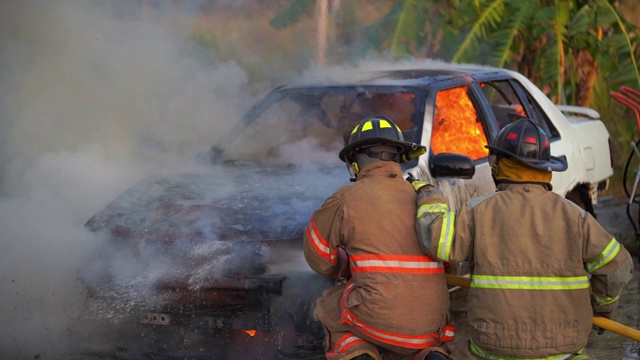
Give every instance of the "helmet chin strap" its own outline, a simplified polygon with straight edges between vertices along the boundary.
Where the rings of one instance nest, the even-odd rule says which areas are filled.
[[[401,149],[392,145],[381,144],[372,146],[359,148],[345,157],[348,170],[351,175],[350,181],[355,182],[361,170],[361,168],[380,161],[392,161],[400,164],[401,155],[400,154]]]
[[[359,165],[358,165],[356,161],[352,161],[351,163],[347,163],[347,167],[350,174],[351,175],[350,182],[355,182],[360,171]]]
[[[375,159],[387,161],[391,161],[400,162],[400,154],[386,151],[373,151],[365,148],[361,151],[369,157]]]

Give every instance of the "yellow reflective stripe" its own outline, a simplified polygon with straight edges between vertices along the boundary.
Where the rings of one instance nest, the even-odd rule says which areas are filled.
[[[387,121],[382,119],[379,119],[379,127],[382,128],[392,128],[391,124]]]
[[[371,121],[366,121],[362,126],[362,132],[366,131],[371,130],[373,129],[373,125]]]
[[[419,218],[423,216],[427,213],[446,212],[449,210],[448,205],[444,203],[428,203],[430,204],[425,204],[420,206],[417,211],[417,218]]]
[[[449,211],[449,206],[445,203],[432,203],[423,205],[418,208],[417,215],[418,219],[427,213],[443,213],[441,231],[438,243],[437,255],[440,260],[446,261],[450,261],[450,253],[451,249],[455,223],[455,216],[453,212]]]
[[[470,338],[470,350],[476,355],[485,360],[559,360],[568,359],[575,355],[579,355],[585,352],[584,347],[574,354],[563,354],[540,358],[521,358],[507,357],[494,354],[481,348]]]
[[[572,277],[538,277],[516,276],[503,276],[479,275],[473,274],[471,281],[471,287],[479,288],[498,289],[536,290],[563,290],[586,289],[590,287],[589,279],[587,275]]]
[[[352,131],[351,134],[352,135],[354,134],[358,131],[359,125],[356,125]]]
[[[602,306],[611,304],[619,300],[619,296],[613,297],[613,298],[605,296],[601,296],[597,294],[593,293],[592,294],[592,298],[596,301],[597,305]]]
[[[618,253],[620,249],[620,245],[614,237],[607,246],[598,257],[594,260],[586,264],[588,273],[592,273],[602,267],[611,261]]]

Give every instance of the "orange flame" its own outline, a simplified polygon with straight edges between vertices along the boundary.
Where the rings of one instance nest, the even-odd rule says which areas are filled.
[[[247,334],[252,337],[255,336],[256,332],[256,330],[244,330],[246,334]]]
[[[436,108],[434,116],[434,122],[431,143],[431,147],[435,154],[448,152],[466,155],[475,160],[488,155],[488,149],[484,148],[486,144],[486,137],[483,129],[477,118],[477,115],[472,103],[468,96],[466,87],[459,87],[438,92],[436,99]]]

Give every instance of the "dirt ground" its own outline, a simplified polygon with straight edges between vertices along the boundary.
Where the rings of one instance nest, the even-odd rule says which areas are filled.
[[[633,226],[627,215],[627,199],[610,196],[599,197],[598,203],[594,208],[597,220],[620,242],[634,255],[639,254],[639,243],[636,238]],[[632,218],[635,219],[635,223],[638,224],[638,211],[640,206],[637,204],[633,204],[629,207]]]

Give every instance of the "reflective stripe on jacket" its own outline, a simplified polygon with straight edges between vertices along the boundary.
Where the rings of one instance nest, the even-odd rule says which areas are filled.
[[[629,254],[590,214],[539,184],[499,184],[497,192],[467,201],[455,218],[455,234],[451,240],[447,223],[448,209],[437,212],[423,212],[416,222],[421,245],[433,256],[441,260],[455,262],[469,261],[473,266],[468,300],[469,304],[468,317],[471,339],[478,348],[501,358],[545,358],[563,354],[574,354],[586,346],[592,323],[593,312],[608,312],[615,309],[620,291],[633,274],[633,264]],[[445,204],[441,191],[434,191],[419,198],[417,203],[421,208],[430,203]]]
[[[334,358],[338,358],[342,355],[346,354],[353,348],[359,345],[362,345],[366,343],[366,341],[352,334],[347,334],[341,338],[337,343],[334,349],[326,353],[326,357],[329,359]]]
[[[365,334],[386,343],[420,349],[429,346],[434,341],[453,339],[453,331],[447,324],[449,300],[443,265],[421,251],[415,230],[416,195],[411,185],[403,178],[399,163],[382,161],[366,167],[361,171],[356,182],[340,189],[325,201],[321,208],[315,211],[303,235],[304,255],[310,267],[323,276],[335,279],[344,271],[339,249],[344,248],[348,257],[350,275],[350,287],[343,295],[342,303],[328,304],[323,308],[316,308],[315,312],[340,311],[343,316],[340,321],[356,327]]]
[[[355,288],[352,278],[347,284],[342,295],[340,307],[341,315],[340,323],[345,323],[355,327],[361,332],[371,338],[385,343],[412,349],[423,349],[427,347],[433,346],[439,343],[454,340],[454,330],[452,326],[447,325],[439,331],[427,334],[409,335],[404,335],[387,331],[373,327],[360,319],[348,306],[348,299],[349,295]]]

